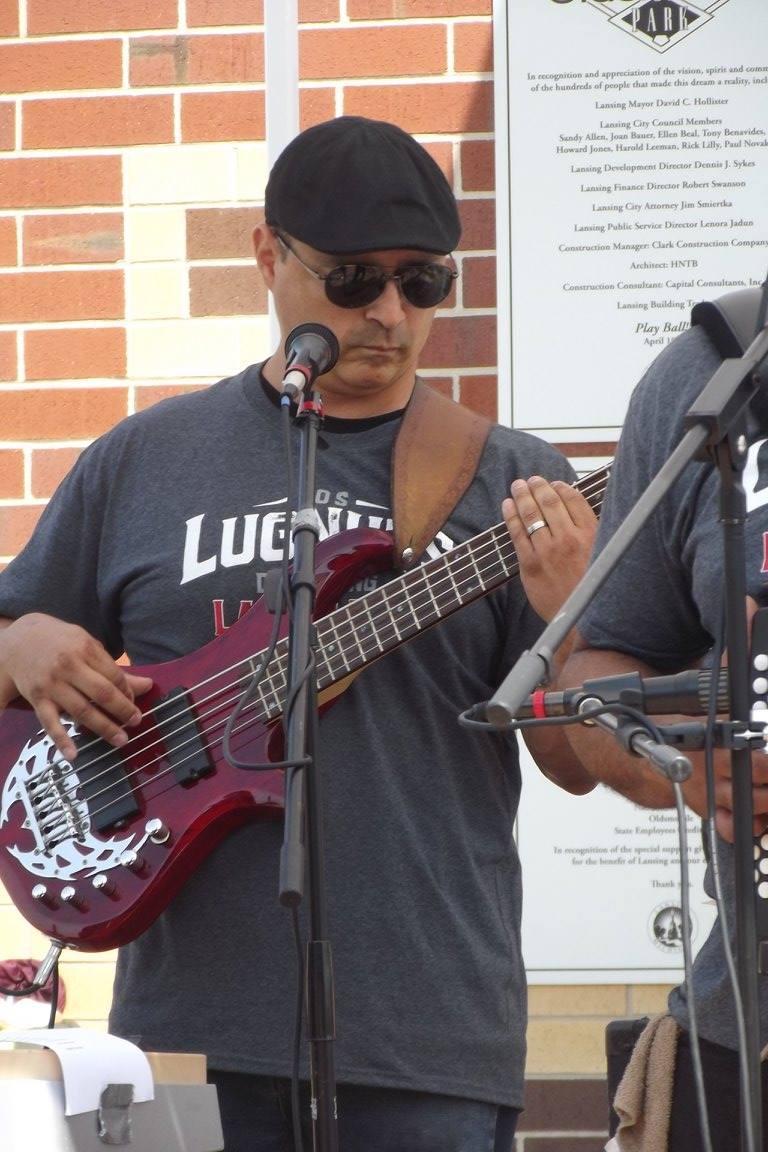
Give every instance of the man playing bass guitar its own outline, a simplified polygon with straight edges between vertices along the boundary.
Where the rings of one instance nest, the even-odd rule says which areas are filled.
[[[281,830],[278,820],[254,820],[257,774],[226,772],[198,705],[202,693],[250,631],[265,573],[280,567],[286,504],[279,401],[286,356],[281,351],[208,389],[171,399],[127,419],[84,451],[46,509],[28,546],[0,577],[0,698],[6,707],[20,695],[56,746],[50,754],[83,774],[87,751],[62,715],[93,734],[115,758],[101,804],[98,771],[87,788],[91,828],[116,851],[139,824],[143,845],[122,873],[88,849],[93,882],[81,907],[83,920],[141,879],[141,856],[171,855],[183,837],[173,821],[205,797],[206,812],[226,810],[233,819],[166,906],[152,905],[144,929],[120,948],[110,1028],[146,1048],[204,1052],[219,1093],[228,1152],[290,1148],[286,1104],[295,991],[291,921],[276,899]],[[427,551],[435,564],[494,523],[511,485],[510,525],[491,540],[494,564],[510,565],[494,589],[373,663],[321,718],[319,759],[324,769],[327,883],[336,980],[340,1143],[345,1149],[509,1152],[522,1099],[526,998],[520,943],[521,879],[513,832],[521,784],[516,748],[505,736],[469,733],[456,722],[467,701],[486,698],[570,592],[587,564],[596,518],[563,457],[527,433],[492,426],[474,477]],[[303,131],[285,150],[269,175],[264,220],[254,229],[255,259],[274,301],[282,337],[307,320],[328,325],[342,348],[336,366],[319,380],[325,410],[316,510],[338,573],[342,530],[392,528],[390,460],[437,308],[453,289],[460,224],[452,188],[425,149],[395,125],[346,116]],[[162,712],[156,686],[172,691],[168,661],[175,672],[194,671],[178,709],[189,711],[194,772],[178,754],[151,787],[152,756],[145,745],[135,774],[130,759],[147,710]],[[525,737],[542,771],[571,792],[593,787],[565,738],[552,728]],[[83,819],[78,800],[59,830],[38,796],[39,834],[62,858],[47,871],[36,855],[38,895],[61,903],[61,861]],[[368,605],[395,572],[354,568],[346,599]],[[469,551],[473,577],[481,579],[489,554]],[[49,755],[33,735],[26,759]],[[266,647],[272,618],[264,612],[265,633],[249,651]],[[57,787],[65,795],[70,777],[63,769]],[[140,672],[115,663],[124,652]],[[336,641],[321,635],[326,660]],[[459,583],[453,561],[442,576]],[[199,821],[189,817],[188,843]],[[426,587],[437,606],[440,589]]]

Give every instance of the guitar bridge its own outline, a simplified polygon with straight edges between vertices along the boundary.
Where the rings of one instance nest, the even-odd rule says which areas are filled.
[[[75,767],[64,761],[56,761],[27,789],[33,816],[45,850],[51,850],[65,840],[84,837],[88,831],[102,832],[125,821],[140,811],[118,750],[102,740],[95,740],[89,736],[77,735],[74,740],[79,749]]]

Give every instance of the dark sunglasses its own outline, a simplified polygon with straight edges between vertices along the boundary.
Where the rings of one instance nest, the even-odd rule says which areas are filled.
[[[396,282],[404,298],[412,305],[419,308],[431,308],[442,302],[449,294],[453,280],[457,278],[458,272],[454,265],[446,265],[434,263],[417,263],[388,272],[378,266],[359,263],[341,265],[333,268],[326,273],[321,273],[304,262],[283,235],[274,232],[279,244],[298,261],[307,272],[324,283],[326,297],[336,306],[352,309],[366,306],[374,301],[384,292],[387,282],[391,280]]]

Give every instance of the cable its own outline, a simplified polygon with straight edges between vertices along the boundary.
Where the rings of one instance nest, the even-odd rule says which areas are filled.
[[[304,1008],[304,948],[301,935],[297,905],[291,905],[291,921],[297,961],[297,975],[291,1083],[291,1109],[293,1152],[304,1152],[301,1118],[300,1079],[301,1039]],[[284,609],[290,621],[293,614],[289,564],[292,514],[295,501],[291,430],[292,426],[290,403],[286,396],[281,401],[282,424],[284,436],[287,484],[286,531],[283,546],[279,592],[281,612],[276,614],[276,621],[278,625]],[[294,707],[298,686],[294,686],[286,697],[283,709],[283,730],[287,731],[288,720]],[[311,763],[311,758],[307,756],[300,761],[285,761],[281,764],[271,763],[264,767],[305,767]],[[300,680],[302,685],[315,670],[314,651],[310,651],[309,664]],[[264,660],[261,671],[267,667],[269,660]],[[272,633],[276,643],[277,627]]]
[[[490,722],[473,719],[475,715],[484,713],[487,700],[474,705],[460,714],[457,719],[462,727],[503,735],[521,729],[544,726],[562,726],[584,722],[605,712],[624,716],[635,721],[645,728],[657,743],[665,743],[662,733],[656,724],[642,712],[628,705],[618,702],[597,703],[581,710],[577,714],[553,717],[537,718],[510,721],[506,728],[500,729]]]
[[[51,1003],[48,1028],[54,1028],[58,1006],[60,979],[58,960],[53,965],[51,976],[41,985],[33,981],[20,987],[0,987],[0,995],[12,998],[20,998],[39,993],[43,994],[50,984],[51,994]]]
[[[22,997],[27,996],[39,991],[39,987],[35,984],[30,984],[20,988],[12,988],[0,987],[0,996],[13,997]]]
[[[301,1124],[300,1097],[300,1062],[301,1040],[304,1000],[304,971],[303,948],[298,917],[298,909],[295,905],[291,907],[293,933],[297,957],[297,987],[293,1047],[293,1055],[291,1085],[291,1106],[294,1152],[303,1152],[303,1140]]]
[[[51,1007],[48,1024],[48,1029],[54,1029],[58,1004],[59,986],[60,978],[58,961],[56,961],[53,968],[51,990]]]
[[[691,917],[690,909],[689,873],[685,803],[680,783],[673,784],[678,821],[678,833],[680,853],[681,907],[683,924],[682,937],[684,964],[684,971],[689,1019],[690,1048],[693,1061],[695,1087],[703,1147],[706,1152],[713,1152],[701,1059],[693,984],[693,967],[690,934]]]
[[[706,1097],[701,1060],[692,976],[692,957],[689,931],[691,923],[687,837],[685,804],[681,785],[673,781],[673,786],[677,813],[680,856],[680,869],[683,955],[689,1019],[695,1085],[704,1152],[713,1152],[706,1103]],[[657,743],[664,743],[663,735],[656,724],[637,709],[618,703],[598,703],[570,716],[511,721],[506,731],[536,726],[554,726],[584,721],[607,712],[628,717],[646,729]],[[469,728],[498,731],[493,724],[473,719],[485,707],[484,703],[473,706],[459,717],[460,723]],[[716,709],[716,693],[710,693],[710,710]],[[751,1145],[748,1152],[755,1152]],[[712,794],[708,784],[708,794]]]
[[[716,719],[716,699],[710,695],[705,734],[705,766],[708,809],[704,827],[709,862],[712,872],[717,912],[721,925],[721,940],[734,1002],[734,1010],[737,1035],[740,1078],[742,1098],[746,1099],[750,1080],[747,1053],[746,1027],[738,975],[731,945],[728,912],[723,889],[715,821],[714,776],[714,727]],[[721,601],[720,623],[712,652],[712,668],[719,667],[722,660],[725,625],[725,603]],[[744,1109],[745,1125],[745,1152],[755,1152],[755,1138],[751,1109]]]
[[[258,762],[239,759],[232,750],[231,742],[234,726],[244,709],[254,698],[277,647],[282,619],[284,614],[291,618],[293,610],[291,595],[289,567],[290,555],[291,523],[294,503],[292,458],[290,404],[282,403],[281,407],[282,425],[284,434],[287,478],[286,515],[286,528],[281,559],[280,576],[275,592],[274,623],[268,644],[246,690],[242,694],[227,720],[222,741],[223,754],[228,763],[239,769],[255,771],[272,771],[277,769],[306,767],[311,761],[308,757],[292,760]],[[283,714],[283,727],[287,723],[299,689],[314,672],[315,665],[313,653],[298,685],[292,688],[284,703]]]

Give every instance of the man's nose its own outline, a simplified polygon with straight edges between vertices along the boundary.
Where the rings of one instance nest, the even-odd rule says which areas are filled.
[[[366,309],[365,313],[366,319],[373,319],[386,329],[393,329],[403,321],[405,315],[402,298],[397,281],[391,279],[386,282],[384,290]]]

